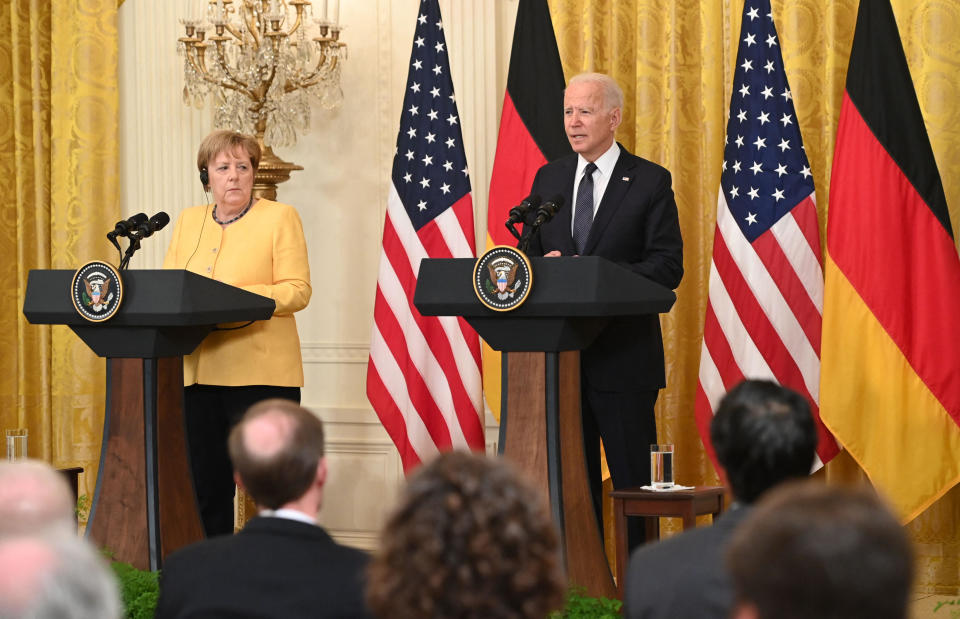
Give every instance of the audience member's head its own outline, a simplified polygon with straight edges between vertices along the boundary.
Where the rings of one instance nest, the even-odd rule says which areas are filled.
[[[66,479],[48,464],[37,459],[13,462],[0,461],[0,537],[40,532],[50,529],[63,533],[76,532],[76,523],[74,513],[75,501]]]
[[[122,607],[115,577],[103,559],[90,544],[72,535],[51,533],[43,536],[6,537],[0,540],[0,619],[118,619],[121,615]]]
[[[735,499],[750,504],[767,490],[787,479],[806,477],[812,470],[817,442],[816,431],[808,402],[798,393],[769,381],[759,380],[745,380],[728,392],[721,401],[710,427],[711,441]]]
[[[315,505],[310,511],[319,510],[326,473],[326,462],[324,456],[324,435],[322,421],[311,412],[289,400],[272,399],[262,401],[251,407],[230,433],[228,444],[229,453],[238,484],[248,492],[258,506],[276,510],[308,496]]]
[[[383,530],[380,549],[369,570],[368,603],[376,616],[400,619],[458,618],[462,619],[541,618],[562,606],[565,584],[558,548],[558,536],[542,496],[505,461],[465,452],[448,452],[425,465],[410,478],[400,503]]]
[[[906,617],[912,574],[912,559],[909,541],[900,524],[870,489],[831,487],[812,480],[787,484],[771,492],[744,521],[732,540],[727,557],[737,601],[734,617],[739,619],[902,619]]]

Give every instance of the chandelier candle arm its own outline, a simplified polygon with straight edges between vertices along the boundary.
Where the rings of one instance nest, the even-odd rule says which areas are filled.
[[[348,46],[339,40],[343,28],[339,23],[340,0],[244,0],[190,0],[205,7],[202,16],[189,15],[181,19],[185,34],[177,39],[177,52],[183,56],[184,78],[183,101],[198,108],[211,97],[214,105],[214,125],[254,135],[265,149],[255,181],[255,195],[274,198],[277,184],[288,179],[290,171],[302,168],[276,157],[271,148],[295,144],[299,133],[309,129],[312,99],[317,99],[324,109],[335,109],[342,106],[341,73]]]
[[[286,87],[287,92],[291,92],[297,89],[303,89],[318,84],[324,77],[335,69],[338,61],[337,57],[330,57],[324,56],[319,61],[318,65],[310,75],[304,77],[296,84],[288,84]],[[322,70],[322,66],[329,62],[329,67]]]
[[[256,93],[252,90],[248,84],[241,80],[232,73],[231,68],[224,62],[224,55],[218,48],[218,52],[215,56],[214,60],[223,73],[225,77],[218,79],[212,77],[206,69],[205,54],[204,54],[206,47],[201,47],[197,49],[197,58],[203,79],[215,85],[230,89],[243,94],[252,100],[256,98]],[[220,48],[223,42],[216,37],[210,37],[216,47]]]

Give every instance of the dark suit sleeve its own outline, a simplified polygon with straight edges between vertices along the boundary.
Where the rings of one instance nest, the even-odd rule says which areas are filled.
[[[683,274],[683,244],[679,226],[678,211],[675,201],[670,172],[662,170],[646,205],[641,210],[645,215],[645,221],[642,227],[643,241],[643,250],[639,261],[630,263],[630,268],[641,275],[671,289],[677,289]]]

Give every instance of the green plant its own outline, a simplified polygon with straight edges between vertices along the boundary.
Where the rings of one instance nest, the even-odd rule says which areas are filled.
[[[79,495],[74,511],[77,518],[78,525],[82,527],[85,526],[88,520],[90,505],[90,500],[87,494]]]
[[[125,618],[130,619],[153,619],[159,595],[159,576],[158,572],[137,569],[128,563],[114,561],[110,564],[115,573],[120,586],[121,596],[126,611]]]
[[[587,596],[585,588],[573,586],[569,589],[564,609],[551,614],[549,619],[615,619],[621,616],[622,603],[620,600]]]

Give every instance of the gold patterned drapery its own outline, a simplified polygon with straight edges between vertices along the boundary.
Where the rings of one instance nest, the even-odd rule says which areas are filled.
[[[68,328],[29,325],[21,314],[29,269],[74,268],[91,259],[115,260],[103,235],[120,216],[118,174],[117,0],[5,0],[0,3],[0,196],[0,286],[7,291],[0,304],[0,428],[22,427],[29,429],[29,454],[60,467],[83,466],[80,491],[92,497],[100,445],[104,405],[104,365]]]
[[[549,0],[565,76],[595,70],[613,75],[625,90],[624,120],[617,138],[631,151],[660,164],[672,171],[685,248],[685,274],[676,305],[663,319],[668,385],[658,401],[657,414],[661,440],[677,444],[677,469],[683,483],[717,483],[717,478],[700,444],[693,414],[726,122],[744,0]],[[773,0],[772,7],[806,150],[814,176],[821,228],[825,225],[833,147],[859,0]],[[956,238],[960,238],[960,107],[960,5],[954,0],[893,0],[893,7],[943,183]],[[956,488],[907,526],[917,550],[917,590],[932,593],[956,593],[960,587],[960,489]],[[856,464],[844,453],[826,466],[826,478],[843,482],[863,476]]]

